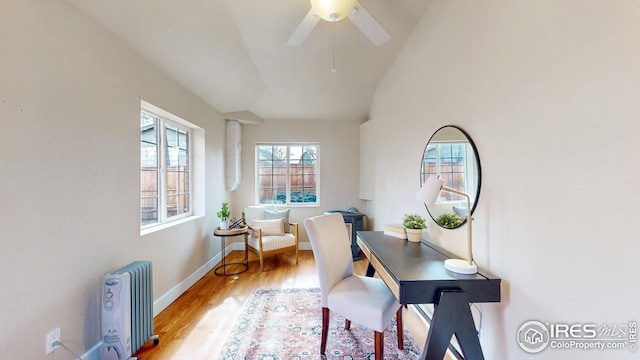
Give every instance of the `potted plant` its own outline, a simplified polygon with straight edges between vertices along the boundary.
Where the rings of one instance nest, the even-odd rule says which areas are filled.
[[[217,217],[221,220],[220,223],[220,230],[224,230],[228,229],[228,223],[227,221],[230,215],[230,212],[228,206],[228,202],[223,202],[222,205],[221,210],[217,213]]]
[[[458,215],[454,214],[441,214],[436,220],[437,223],[441,226],[445,228],[449,228],[449,229],[458,227],[461,223],[462,225],[462,220]]]
[[[407,237],[408,240],[414,242],[420,242],[423,229],[427,227],[425,219],[417,214],[405,214],[403,220],[403,224],[406,229]]]

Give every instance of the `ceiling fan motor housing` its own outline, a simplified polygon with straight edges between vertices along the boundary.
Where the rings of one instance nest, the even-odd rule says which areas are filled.
[[[341,20],[348,16],[352,11],[356,4],[357,0],[310,0],[311,5],[314,12],[323,19],[327,21],[333,22]]]

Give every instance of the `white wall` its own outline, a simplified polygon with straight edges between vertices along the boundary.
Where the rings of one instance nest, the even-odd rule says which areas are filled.
[[[478,264],[503,278],[502,303],[484,305],[482,343],[487,359],[517,359],[528,357],[516,344],[517,328],[527,320],[570,323],[621,324],[637,319],[640,288],[636,285],[637,261],[640,245],[634,220],[640,213],[639,166],[640,98],[640,3],[633,1],[582,1],[560,0],[530,1],[472,1],[436,0],[378,88],[371,112],[376,155],[375,192],[367,210],[379,230],[386,222],[399,222],[404,212],[425,210],[413,197],[419,186],[420,159],[427,139],[443,124],[459,125],[470,134],[478,148],[482,169],[482,188],[474,222],[474,252]],[[630,358],[630,351],[609,351],[545,350],[531,359],[599,359]],[[432,240],[458,253],[464,255],[465,230],[441,231],[430,225]]]
[[[305,218],[321,214],[326,211],[338,209],[345,210],[351,207],[355,207],[364,212],[365,203],[358,198],[358,175],[359,141],[358,137],[359,125],[357,121],[309,121],[265,120],[261,125],[243,125],[242,132],[242,181],[238,189],[234,194],[234,201],[237,205],[238,209],[232,209],[232,213],[238,216],[246,206],[255,204],[255,147],[258,142],[316,142],[320,144],[320,160],[321,166],[320,189],[320,205],[309,207],[292,207],[290,220],[299,223],[299,240],[305,244],[301,244],[301,248],[310,248],[303,222]]]
[[[165,294],[219,253],[219,241],[210,234],[215,224],[215,211],[228,195],[223,188],[224,119],[214,110],[176,84],[114,37],[81,15],[64,1],[39,0],[2,1],[0,5],[0,119],[3,137],[0,143],[0,259],[3,280],[0,295],[0,357],[4,359],[45,359],[44,334],[61,326],[63,342],[81,355],[100,342],[100,286],[104,274],[135,260],[152,260],[154,267],[154,298]],[[139,236],[139,115],[141,98],[200,126],[205,132],[204,173],[195,174],[204,180],[201,194],[206,216],[157,233]],[[71,359],[63,349],[45,358]]]

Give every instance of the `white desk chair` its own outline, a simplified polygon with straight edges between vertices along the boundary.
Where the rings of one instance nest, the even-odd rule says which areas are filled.
[[[384,330],[391,323],[393,316],[397,315],[398,348],[403,349],[402,308],[386,285],[381,279],[377,278],[354,275],[352,255],[345,225],[342,215],[337,213],[308,218],[304,222],[311,244],[318,272],[321,292],[322,320],[321,355],[325,354],[326,345],[329,323],[329,309],[345,317],[345,328],[349,330],[351,321],[355,322],[375,331],[375,360],[383,359],[384,339]]]

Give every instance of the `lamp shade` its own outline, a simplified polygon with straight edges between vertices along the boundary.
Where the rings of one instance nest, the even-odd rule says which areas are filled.
[[[429,176],[424,184],[415,197],[422,202],[427,205],[433,206],[437,200],[443,185],[445,182],[438,177],[433,175]]]
[[[332,21],[332,22],[341,20],[348,16],[354,8],[356,4],[357,0],[310,0],[311,6],[315,13],[323,19],[327,21]]]

